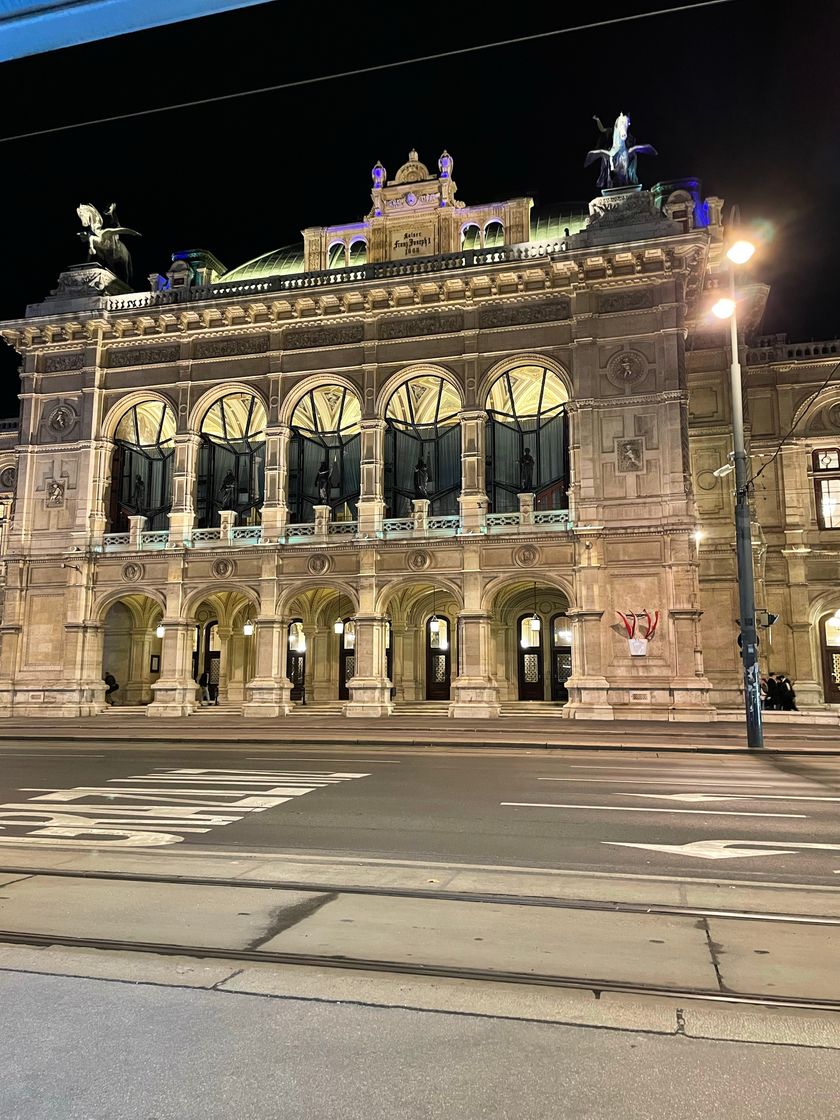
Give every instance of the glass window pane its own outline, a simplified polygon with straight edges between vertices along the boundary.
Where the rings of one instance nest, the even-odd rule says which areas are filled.
[[[814,453],[815,463],[816,470],[840,470],[840,452],[836,449],[822,449]]]
[[[252,394],[240,393],[226,396],[212,406],[205,415],[200,428],[202,434],[214,441],[229,444],[245,442],[265,442],[266,411],[261,401]]]
[[[360,430],[361,408],[357,397],[340,386],[332,385],[320,386],[308,393],[297,405],[292,416],[292,426],[304,433],[320,434],[325,433],[336,433],[348,438]]]
[[[171,446],[175,434],[176,424],[174,412],[169,406],[157,401],[148,401],[134,406],[125,413],[116,428],[115,435],[116,440],[137,447],[162,447]]]
[[[540,630],[533,627],[532,622],[532,617],[529,616],[520,620],[520,645],[524,648],[535,648],[539,646],[540,642]]]
[[[562,648],[570,646],[572,636],[570,622],[567,616],[559,616],[554,618],[553,627],[553,643],[555,648]]]
[[[836,647],[840,649],[840,617],[833,616],[825,621],[825,631],[826,645],[832,648]]]
[[[355,622],[351,620],[346,620],[343,633],[344,647],[345,650],[353,650],[355,647]]]
[[[491,387],[486,400],[486,408],[508,419],[521,419],[547,415],[568,401],[568,396],[565,387],[559,377],[551,371],[538,366],[524,365],[510,370],[497,379]]]
[[[827,479],[819,482],[819,499],[823,525],[827,528],[840,528],[840,479]]]

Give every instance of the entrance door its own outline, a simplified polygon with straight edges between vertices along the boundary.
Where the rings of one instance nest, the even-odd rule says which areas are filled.
[[[355,622],[350,619],[344,619],[344,628],[339,638],[339,679],[338,696],[339,700],[346,700],[350,699],[349,688],[349,681],[355,674]]]
[[[562,614],[553,616],[551,623],[552,644],[551,665],[552,669],[551,680],[551,696],[553,701],[562,702],[567,702],[569,698],[566,683],[572,672],[571,639],[570,623],[567,616]]]
[[[517,631],[519,636],[518,653],[518,670],[519,700],[524,701],[540,701],[544,699],[544,677],[543,664],[542,621],[531,615],[519,617]]]
[[[434,616],[427,621],[426,630],[426,700],[450,700],[450,663],[451,653],[449,639],[449,620],[444,616]]]
[[[840,704],[840,612],[823,618],[820,625],[823,657],[824,689],[826,703]]]
[[[303,630],[303,626],[300,620],[290,622],[288,640],[287,667],[286,674],[292,685],[290,696],[291,701],[301,701],[305,703],[306,639]]]

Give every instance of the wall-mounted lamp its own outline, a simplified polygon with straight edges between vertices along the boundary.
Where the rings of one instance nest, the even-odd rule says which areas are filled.
[[[336,635],[342,635],[344,632],[344,623],[341,611],[341,595],[339,591],[338,604],[338,617],[334,624],[334,631]]]
[[[155,633],[157,638],[162,639],[165,635],[165,627],[161,622],[157,627]]]
[[[254,631],[254,625],[252,621],[248,618],[245,622],[243,626],[243,634],[245,637],[249,637],[253,635]]]
[[[534,586],[534,612],[532,617],[530,620],[530,627],[533,632],[539,632],[541,628],[541,620],[537,612],[537,585],[535,581]]]
[[[429,623],[429,627],[430,633],[439,633],[441,626],[440,621],[436,614],[436,593],[433,588],[433,613]]]

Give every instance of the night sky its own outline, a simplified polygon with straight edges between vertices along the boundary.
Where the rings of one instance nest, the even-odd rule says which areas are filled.
[[[794,339],[829,338],[840,333],[833,258],[840,248],[839,80],[832,58],[840,30],[840,5],[826,3],[794,9],[782,20],[762,0],[737,0],[726,4],[310,86],[1,145],[4,243],[0,287],[0,320],[19,316],[54,287],[61,268],[85,259],[75,209],[80,202],[117,203],[121,221],[144,235],[130,241],[138,289],[150,271],[166,271],[172,251],[200,247],[213,251],[229,267],[300,238],[303,227],[359,220],[369,209],[370,167],[380,158],[392,177],[412,146],[432,169],[444,147],[454,156],[459,197],[469,204],[531,194],[538,205],[585,202],[594,195],[597,168],[583,169],[584,153],[597,142],[592,114],[611,124],[619,111],[629,112],[637,142],[653,143],[660,156],[639,158],[644,184],[693,174],[702,178],[704,192],[739,203],[743,217],[771,237],[756,266],[755,277],[773,285],[763,331],[785,331]],[[648,10],[642,3],[510,5],[502,21],[488,4],[278,2],[1,65],[2,134],[7,135],[313,76]],[[3,345],[0,349],[0,416],[16,413],[17,357]]]

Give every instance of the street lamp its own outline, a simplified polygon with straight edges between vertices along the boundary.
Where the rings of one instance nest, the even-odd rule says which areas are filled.
[[[758,658],[751,530],[748,497],[749,486],[743,420],[742,377],[739,353],[735,280],[735,266],[747,263],[755,253],[755,245],[739,238],[733,242],[726,254],[729,264],[730,296],[719,300],[711,310],[720,319],[729,319],[731,352],[730,379],[736,498],[735,509],[736,549],[739,591],[739,615],[741,655],[743,659],[744,693],[748,748],[763,748],[760,678]]]

